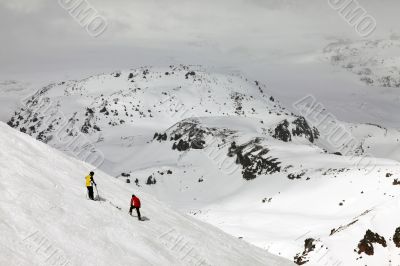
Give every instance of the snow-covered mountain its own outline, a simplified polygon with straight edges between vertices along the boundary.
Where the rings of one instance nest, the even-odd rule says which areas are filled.
[[[352,136],[345,146],[334,145],[332,140],[338,137],[323,124],[313,124],[312,118],[288,111],[266,86],[257,81],[251,81],[239,74],[216,73],[198,66],[171,66],[167,68],[153,68],[149,67],[94,76],[80,81],[68,81],[46,86],[25,101],[25,107],[16,111],[9,121],[9,125],[54,147],[83,159],[81,153],[101,151],[106,160],[98,167],[125,183],[127,188],[152,194],[169,205],[214,225],[235,236],[299,264],[324,265],[321,260],[325,263],[348,265],[382,265],[399,263],[398,236],[400,221],[388,214],[398,211],[396,193],[400,171],[399,130],[383,127],[379,125],[338,122],[345,133]]]
[[[172,66],[168,68],[150,68],[146,67],[129,71],[118,72],[107,75],[94,76],[81,81],[71,81],[52,84],[43,88],[31,97],[27,97],[24,108],[17,110],[7,124],[59,149],[69,150],[65,144],[83,134],[92,143],[96,143],[96,147],[106,154],[106,161],[102,169],[112,170],[116,166],[116,174],[120,169],[120,162],[131,156],[133,146],[138,146],[151,140],[156,131],[162,131],[185,118],[193,117],[228,116],[250,117],[257,118],[260,124],[266,122],[270,123],[282,121],[284,116],[289,114],[267,91],[266,87],[256,81],[249,81],[240,75],[236,74],[227,75],[209,72],[200,67]],[[118,154],[114,154],[118,145]]]
[[[20,107],[19,103],[21,99],[22,99],[28,95],[34,93],[36,89],[32,89],[31,84],[24,82],[20,82],[13,80],[0,81],[0,121],[8,121],[15,111]]]
[[[137,190],[97,170],[95,178],[98,184],[101,201],[92,202],[85,198],[84,174],[91,170],[92,166],[73,159],[35,140],[0,123],[0,145],[1,149],[0,194],[1,232],[0,265],[7,265],[293,265],[290,262],[272,255],[243,241],[230,236],[211,226],[171,210],[148,194],[142,192],[138,193],[142,200],[142,211],[145,221],[140,222],[128,215],[130,195]]]
[[[327,132],[320,131],[304,118],[289,111],[278,102],[266,86],[257,81],[250,81],[238,73],[228,74],[215,73],[198,66],[185,66],[181,65],[164,68],[153,68],[149,67],[95,76],[79,81],[70,81],[48,85],[23,101],[25,106],[16,111],[8,121],[9,125],[59,149],[69,152],[83,149],[104,152],[106,161],[100,167],[115,175],[121,173],[121,163],[130,160],[133,149],[142,151],[142,146],[152,141],[154,135],[187,118],[196,117],[232,117],[255,121],[257,131],[280,140],[297,142],[299,137],[331,153],[338,152],[337,147],[333,147],[319,135]],[[355,144],[347,149],[349,154],[360,155],[371,154],[377,157],[400,158],[400,152],[381,147],[397,145],[400,137],[400,131],[371,124],[355,124],[340,122],[346,131],[352,134]]]
[[[347,40],[339,40],[326,46],[323,51],[323,56],[333,64],[340,66],[359,76],[359,79],[367,85],[385,87],[400,87],[400,66],[399,68],[400,59],[399,55],[400,49],[400,37],[394,34],[390,39],[366,40],[355,41]]]

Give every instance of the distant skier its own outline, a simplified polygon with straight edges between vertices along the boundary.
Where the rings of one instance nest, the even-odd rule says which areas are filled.
[[[85,177],[86,181],[86,185],[88,192],[89,199],[94,200],[93,185],[92,187],[93,183],[96,187],[96,184],[93,178],[94,174],[94,173],[95,172],[91,171],[88,176]]]
[[[133,194],[131,200],[131,204],[129,212],[131,216],[132,214],[132,210],[135,209],[136,209],[137,214],[138,218],[138,220],[141,220],[140,210],[141,204],[140,199]]]

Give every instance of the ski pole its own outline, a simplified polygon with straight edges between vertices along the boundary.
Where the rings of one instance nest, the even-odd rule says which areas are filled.
[[[95,184],[95,188],[97,193],[98,200],[100,201],[100,196],[97,188],[97,184]]]

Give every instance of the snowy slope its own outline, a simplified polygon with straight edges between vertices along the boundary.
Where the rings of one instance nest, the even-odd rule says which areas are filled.
[[[133,170],[128,177],[118,177],[132,181],[127,185],[146,191],[202,220],[217,226],[229,233],[259,246],[275,254],[295,260],[300,263],[309,260],[310,265],[321,265],[319,261],[323,256],[326,263],[340,262],[344,265],[385,265],[390,262],[400,263],[396,257],[399,251],[392,239],[400,224],[400,220],[387,215],[394,208],[398,208],[397,181],[400,177],[400,166],[399,162],[383,159],[374,159],[373,163],[374,167],[366,167],[368,163],[363,157],[351,156],[343,156],[327,153],[319,147],[302,138],[294,142],[284,142],[263,134],[255,120],[220,117],[189,119],[176,125],[165,132],[166,138],[160,133],[143,151],[137,151],[129,165],[149,165],[151,161],[155,162],[152,167],[145,167]],[[355,250],[368,229],[381,235],[386,239],[387,247],[381,249],[375,245],[374,255],[358,254]],[[303,252],[305,239],[314,239],[315,249],[302,257],[296,255]],[[331,230],[340,228],[338,232],[331,235]]]
[[[142,212],[147,221],[140,222],[126,214],[130,195],[138,190],[123,185],[120,181],[97,171],[96,179],[102,201],[93,202],[85,199],[84,174],[91,170],[91,166],[70,158],[35,140],[10,128],[4,124],[0,124],[0,144],[1,148],[0,175],[0,213],[1,219],[0,228],[1,232],[0,265],[291,265],[284,260],[273,256],[262,250],[249,245],[210,226],[170,210],[166,206],[145,193],[139,193],[143,204]]]
[[[241,75],[215,73],[197,66],[172,66],[167,68],[143,68],[90,77],[84,80],[52,84],[42,89],[9,120],[9,125],[63,151],[68,151],[65,139],[75,139],[81,133],[105,154],[105,161],[100,167],[131,189],[151,194],[173,207],[188,213],[233,235],[300,264],[308,260],[310,265],[320,265],[321,256],[330,261],[340,259],[343,265],[382,265],[377,262],[396,263],[398,251],[392,238],[400,222],[387,215],[398,207],[395,202],[399,176],[399,130],[372,124],[339,122],[355,140],[343,155],[327,138],[321,125],[314,125],[302,117],[287,111],[264,85],[256,81],[249,81]],[[368,229],[385,237],[387,248],[376,245],[374,254],[358,254],[355,250]],[[364,155],[373,156],[374,169],[367,167],[369,160]],[[307,251],[302,255],[306,239]]]

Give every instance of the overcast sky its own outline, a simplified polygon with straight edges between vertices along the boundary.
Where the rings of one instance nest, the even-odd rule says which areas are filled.
[[[1,79],[37,76],[48,77],[64,77],[75,78],[99,72],[105,72],[144,65],[199,64],[249,71],[256,71],[258,75],[262,75],[266,65],[277,64],[289,56],[313,51],[323,48],[324,44],[335,38],[360,38],[354,30],[329,5],[327,0],[159,0],[89,0],[90,4],[106,19],[108,26],[104,33],[96,38],[90,36],[56,0],[0,0],[0,26],[1,30],[0,71]],[[400,33],[399,21],[400,0],[359,0],[360,4],[377,20],[378,29],[370,38],[388,37],[391,32]],[[66,2],[83,0],[63,0]]]

